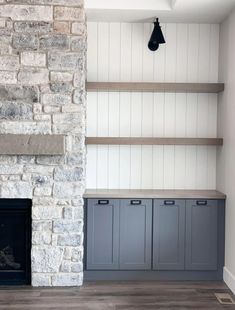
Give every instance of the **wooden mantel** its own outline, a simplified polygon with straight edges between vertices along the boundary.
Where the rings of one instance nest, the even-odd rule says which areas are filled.
[[[64,140],[65,140],[63,135],[36,135],[2,134],[0,137],[0,155],[63,155],[65,152],[65,145]]]

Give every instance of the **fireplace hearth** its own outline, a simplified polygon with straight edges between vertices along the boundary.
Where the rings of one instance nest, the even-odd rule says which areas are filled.
[[[30,256],[31,248],[31,210],[32,202],[28,199],[0,199],[0,285],[4,285],[31,284],[31,260]]]

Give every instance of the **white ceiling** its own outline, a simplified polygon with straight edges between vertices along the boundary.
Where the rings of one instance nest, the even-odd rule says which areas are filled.
[[[85,0],[85,5],[88,21],[101,21],[124,22],[152,22],[155,17],[159,17],[162,22],[203,23],[218,23],[222,22],[235,6],[235,0]]]

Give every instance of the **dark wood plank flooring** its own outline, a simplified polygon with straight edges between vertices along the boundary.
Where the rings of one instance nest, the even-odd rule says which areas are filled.
[[[231,293],[223,282],[97,282],[95,283],[87,283],[81,288],[43,288],[21,287],[0,287],[0,310],[43,310],[100,310],[145,310],[178,309],[182,310],[187,309],[205,309],[209,310],[224,309],[235,309],[235,305],[229,305],[227,306],[219,304],[214,295],[214,292]]]

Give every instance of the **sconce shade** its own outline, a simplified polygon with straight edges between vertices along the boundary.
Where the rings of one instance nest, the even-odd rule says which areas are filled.
[[[163,44],[166,43],[164,37],[159,23],[158,19],[158,17],[154,23],[154,28],[151,37],[149,41],[148,46],[151,51],[156,51],[158,49],[159,45],[159,44]]]

